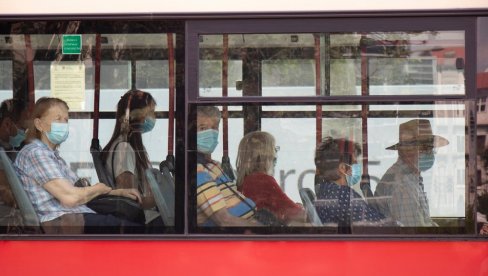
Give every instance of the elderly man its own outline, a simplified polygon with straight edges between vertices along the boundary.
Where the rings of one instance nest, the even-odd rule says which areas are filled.
[[[197,222],[199,226],[259,226],[260,224],[253,219],[255,212],[255,203],[237,191],[236,184],[227,176],[219,163],[211,159],[211,155],[218,143],[219,125],[221,115],[219,109],[213,106],[199,106],[197,109],[197,149],[198,153],[197,176]]]
[[[380,197],[378,200],[380,211],[387,216],[407,227],[428,226],[437,226],[430,217],[428,203],[423,184],[421,172],[429,170],[433,165],[435,158],[435,149],[450,143],[445,138],[432,134],[432,128],[429,120],[425,119],[415,119],[401,124],[399,128],[399,142],[385,149],[398,151],[398,159],[386,172],[380,181],[375,191],[375,197]]]

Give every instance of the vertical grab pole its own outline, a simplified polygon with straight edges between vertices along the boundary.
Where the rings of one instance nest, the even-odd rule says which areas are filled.
[[[101,74],[100,76],[101,56],[101,34],[96,34],[95,57],[95,74],[94,95],[94,99],[93,132],[93,139],[97,141],[99,146],[98,138],[99,133],[99,114],[100,92],[100,80]]]
[[[222,167],[226,175],[234,181],[235,178],[228,154],[228,107],[224,105],[222,108],[223,133],[223,148]],[[228,96],[228,54],[229,56],[228,49],[228,34],[223,34],[223,45],[222,68],[222,94],[223,98]]]
[[[35,97],[34,74],[33,61],[34,57],[32,47],[31,38],[29,34],[25,34],[26,56],[27,74],[28,96],[28,108],[31,112],[32,111],[34,107]]]
[[[368,117],[369,107],[363,104],[361,109],[362,129],[363,164],[363,173],[360,185],[360,187],[365,197],[373,197],[370,184],[370,178],[368,170],[368,165],[369,161],[368,154],[368,129],[367,131],[368,124],[367,119]],[[367,52],[366,44],[361,44],[361,96],[369,96],[369,72]],[[363,33],[361,40],[363,42],[366,37]]]
[[[168,59],[168,76],[169,80],[168,87],[169,92],[168,123],[168,153],[165,160],[160,163],[160,171],[163,172],[165,166],[174,177],[175,170],[174,151],[174,134],[175,92],[175,60],[174,55],[175,55],[173,39],[173,33],[167,33]]]
[[[319,96],[321,95],[321,67],[320,44],[320,35],[315,33],[314,38],[314,48],[315,70],[315,83],[316,95]],[[316,147],[318,147],[322,140],[322,105],[318,104],[316,107]],[[318,182],[318,172],[316,172],[314,183],[314,187]]]
[[[228,35],[223,33],[223,46],[222,69],[222,96],[227,98],[228,94]],[[222,107],[223,111],[222,113],[223,125],[223,152],[224,156],[228,156],[228,109],[227,105]]]
[[[319,96],[321,95],[321,79],[320,44],[320,37],[318,34],[314,35],[315,45],[314,49],[315,67],[315,85],[316,95]],[[322,137],[322,105],[316,105],[316,146],[317,146],[321,143]]]
[[[175,72],[174,61],[175,63],[174,56],[173,36],[172,32],[167,34],[168,54],[168,59],[169,81],[169,110],[168,133],[168,155],[173,156],[174,152],[174,120],[175,98]]]

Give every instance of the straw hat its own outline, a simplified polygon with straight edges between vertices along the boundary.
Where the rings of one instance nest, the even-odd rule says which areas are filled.
[[[437,135],[433,135],[431,125],[429,120],[425,119],[415,119],[404,123],[400,124],[399,131],[399,142],[396,144],[388,147],[385,149],[392,150],[397,150],[398,148],[412,146],[426,145],[430,145],[434,147],[441,147],[449,144],[449,141],[443,137]]]

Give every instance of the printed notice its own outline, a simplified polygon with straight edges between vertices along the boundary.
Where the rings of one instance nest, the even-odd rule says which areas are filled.
[[[52,62],[50,70],[51,76],[51,96],[59,98],[66,101],[71,111],[85,111],[85,65],[80,62],[62,62]]]

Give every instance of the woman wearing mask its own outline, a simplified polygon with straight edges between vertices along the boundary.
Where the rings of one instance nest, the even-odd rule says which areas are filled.
[[[295,203],[283,192],[273,176],[276,162],[276,154],[278,150],[276,146],[274,137],[269,133],[260,131],[257,131],[246,134],[241,140],[239,146],[236,165],[237,171],[237,185],[239,190],[247,197],[252,199],[256,204],[258,210],[264,209],[270,211],[277,219],[286,224],[297,224],[305,222],[306,216],[304,209],[301,205]]]
[[[134,189],[113,189],[101,183],[81,188],[74,186],[79,179],[60,156],[58,150],[59,145],[68,138],[69,133],[68,118],[69,120],[68,106],[65,101],[55,98],[40,98],[35,105],[33,113],[33,124],[29,129],[27,139],[28,143],[19,153],[14,164],[15,169],[40,219],[43,229],[47,233],[120,233],[130,229],[140,229],[137,224],[122,220],[112,216],[97,214],[85,205],[89,201],[100,195],[107,194],[127,197],[140,202],[141,198],[139,192]]]
[[[346,229],[351,226],[353,222],[365,221],[369,222],[380,221],[385,217],[375,209],[367,204],[358,193],[350,187],[361,179],[361,165],[357,163],[357,158],[361,153],[359,145],[349,140],[341,138],[337,139],[326,137],[318,147],[315,154],[316,176],[317,182],[315,186],[315,191],[317,199],[315,204],[319,217],[323,223],[338,223],[339,229]]]
[[[116,116],[117,119],[113,134],[110,140],[102,151],[102,159],[109,173],[113,178],[117,188],[126,188],[138,190],[142,196],[142,206],[145,211],[146,224],[152,226],[146,228],[158,232],[157,228],[162,227],[163,223],[158,213],[155,209],[155,201],[145,175],[145,170],[151,167],[150,161],[142,140],[142,134],[150,132],[155,127],[155,109],[156,103],[153,97],[149,93],[138,90],[132,90],[125,93],[118,102]]]

